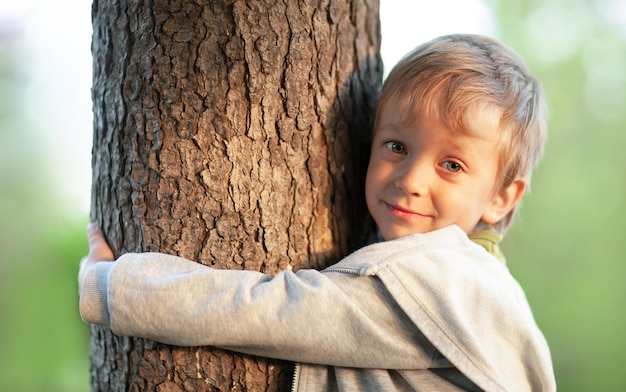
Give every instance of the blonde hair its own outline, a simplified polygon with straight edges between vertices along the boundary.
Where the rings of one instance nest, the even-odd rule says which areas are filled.
[[[405,56],[392,70],[383,85],[377,109],[375,127],[382,107],[392,98],[398,105],[398,112],[410,117],[421,113],[435,117],[452,129],[467,132],[471,131],[472,112],[488,110],[496,114],[500,151],[499,189],[503,189],[522,176],[530,182],[531,173],[540,159],[547,136],[545,100],[540,82],[529,72],[521,58],[503,44],[491,38],[478,35],[449,35],[435,39],[420,46]],[[503,234],[512,222],[515,212],[515,208],[505,217],[491,227]]]

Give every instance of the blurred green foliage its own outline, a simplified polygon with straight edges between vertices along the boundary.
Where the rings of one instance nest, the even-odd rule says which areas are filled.
[[[524,200],[521,213],[503,245],[511,270],[525,288],[538,322],[551,346],[559,389],[565,391],[622,391],[623,355],[626,351],[626,317],[621,312],[626,293],[626,242],[621,238],[626,232],[626,177],[619,170],[626,162],[626,36],[624,11],[619,10],[620,0],[490,0],[489,4],[497,16],[500,38],[521,54],[545,86],[550,108],[550,137],[545,157],[533,179],[532,193]],[[76,274],[78,261],[87,251],[84,233],[88,218],[65,203],[44,159],[50,155],[23,109],[23,91],[27,77],[20,66],[20,51],[11,36],[0,35],[0,351],[3,363],[0,367],[0,389],[15,391],[85,391],[89,385],[88,328],[80,321],[77,310]]]
[[[491,4],[499,20],[500,38],[522,54],[529,66],[543,82],[549,104],[549,139],[545,156],[533,179],[531,194],[524,200],[520,215],[504,244],[511,271],[524,286],[538,321],[551,346],[559,390],[565,391],[624,391],[623,357],[626,352],[626,316],[622,313],[626,294],[626,241],[622,238],[626,232],[626,176],[618,170],[626,163],[626,9],[621,1],[557,0],[493,0]]]
[[[63,204],[55,179],[49,178],[48,163],[42,159],[45,148],[40,141],[39,134],[25,113],[23,91],[28,80],[22,69],[22,51],[11,31],[0,31],[0,44],[0,350],[2,361],[0,368],[0,389],[8,391],[86,391],[89,385],[88,344],[88,332],[77,313],[77,288],[76,283],[77,263],[87,250],[84,231],[88,218],[68,211],[72,207]]]

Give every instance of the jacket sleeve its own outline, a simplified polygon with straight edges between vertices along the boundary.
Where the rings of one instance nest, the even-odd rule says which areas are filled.
[[[81,315],[86,322],[109,326],[115,334],[143,337],[169,344],[188,346],[210,345],[250,354],[293,361],[349,367],[427,369],[436,351],[400,309],[376,277],[336,272],[323,273],[316,270],[284,271],[273,277],[251,271],[218,270],[177,257],[154,253],[124,255],[116,263],[106,263],[88,277],[81,295]]]

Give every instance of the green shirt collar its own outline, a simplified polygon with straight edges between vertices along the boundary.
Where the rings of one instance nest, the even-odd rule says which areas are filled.
[[[499,244],[503,238],[503,235],[493,230],[488,229],[470,233],[468,236],[471,240],[486,249],[490,253],[503,263],[506,264],[506,260],[504,256],[499,247]]]

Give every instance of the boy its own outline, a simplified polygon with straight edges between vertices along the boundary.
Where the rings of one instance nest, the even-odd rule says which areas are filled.
[[[211,345],[245,353],[297,362],[293,386],[304,391],[349,390],[393,391],[424,390],[551,391],[556,389],[548,346],[536,325],[523,292],[507,270],[497,247],[529,182],[531,171],[541,154],[545,136],[545,110],[541,88],[516,55],[493,39],[471,35],[455,35],[437,38],[409,53],[392,71],[384,84],[377,110],[365,190],[367,205],[385,241],[363,248],[322,272],[312,270],[284,271],[273,277],[250,271],[217,270],[177,257],[153,253],[123,255],[115,263],[103,262],[115,259],[96,224],[88,229],[90,252],[80,265],[79,280],[81,315],[85,321],[110,327],[115,333],[143,337],[175,345]]]

